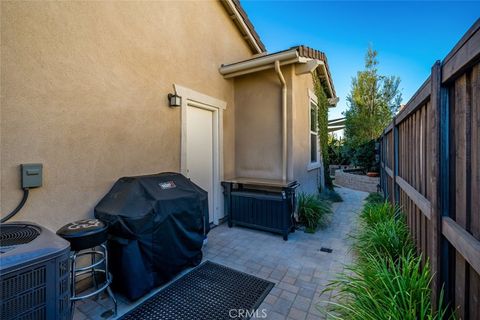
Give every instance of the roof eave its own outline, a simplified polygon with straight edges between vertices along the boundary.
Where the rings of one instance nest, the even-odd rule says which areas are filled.
[[[233,21],[241,33],[243,37],[248,43],[254,53],[259,54],[265,53],[266,49],[254,27],[240,3],[239,0],[220,0],[230,17]]]
[[[326,65],[325,61],[310,58],[300,57],[296,48],[260,57],[227,65],[223,65],[219,68],[219,72],[227,79],[254,73],[265,70],[274,68],[275,61],[279,61],[280,65],[298,64],[306,66],[298,74],[310,73],[322,80],[325,79],[326,81],[330,104],[335,105],[337,101],[331,78]],[[322,75],[320,75],[318,71],[320,68]]]
[[[279,61],[281,65],[289,64],[293,63],[298,62],[300,58],[297,51],[294,49],[284,51],[259,57],[226,65],[222,65],[219,69],[219,72],[226,78],[233,78],[238,76],[257,72],[263,70],[274,68],[275,61]]]
[[[322,71],[322,74],[319,74],[318,69],[319,71],[318,67],[313,73],[313,75],[317,77],[320,80],[325,80],[327,88],[328,101],[330,107],[335,107],[339,99],[336,95],[335,89],[334,89],[332,80],[326,64],[324,61],[320,66],[321,66],[320,70]]]

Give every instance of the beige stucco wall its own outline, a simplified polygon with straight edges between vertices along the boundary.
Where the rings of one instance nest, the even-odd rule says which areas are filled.
[[[219,64],[249,58],[251,51],[219,2],[1,2],[1,172],[0,212],[4,214],[11,211],[21,199],[19,168],[20,163],[41,162],[44,166],[44,187],[31,191],[28,203],[14,219],[35,221],[55,230],[69,221],[93,215],[93,208],[118,177],[168,171],[178,171],[180,167],[180,109],[167,107],[166,95],[173,91],[174,82],[228,102],[224,116],[224,168],[226,177],[234,174],[235,155],[234,142],[234,109],[233,80],[224,80],[218,71]]]
[[[281,112],[282,86],[273,68],[263,71],[235,78],[235,95],[236,115],[235,119],[236,137],[236,175],[240,177],[278,179],[282,179],[282,156],[281,152],[282,140]]]
[[[281,91],[282,86],[273,68],[263,71],[235,78],[236,132],[236,174],[241,177],[275,179],[282,179],[281,148],[282,144]],[[288,180],[296,180],[300,183],[299,192],[317,193],[321,169],[308,170],[307,167],[310,161],[309,128],[309,120],[310,106],[308,90],[313,90],[312,74],[296,75],[294,65],[282,66],[282,72],[286,80],[288,89],[287,102],[287,126]]]
[[[309,90],[314,91],[312,75],[308,73],[307,74],[295,75],[293,78],[293,99],[294,103],[293,110],[294,114],[293,129],[293,140],[294,138],[292,157],[293,155],[293,170],[295,178],[300,184],[298,192],[314,193],[318,192],[318,188],[321,171],[321,169],[312,169],[308,168],[310,161],[310,126],[309,122],[310,112],[310,101]]]

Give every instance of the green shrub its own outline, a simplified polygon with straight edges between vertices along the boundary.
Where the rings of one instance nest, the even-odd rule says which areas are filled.
[[[393,217],[399,218],[401,215],[401,211],[400,207],[390,205],[387,201],[382,203],[367,203],[360,214],[360,218],[362,222],[366,225],[372,225],[379,222],[387,220]]]
[[[334,202],[343,202],[343,200],[341,196],[333,189],[326,188],[321,192],[319,194],[319,199]]]
[[[305,226],[305,231],[311,233],[315,232],[327,215],[331,214],[331,206],[330,202],[323,200],[319,199],[316,195],[301,193],[298,198],[298,210],[299,222]]]
[[[372,171],[375,172],[379,172],[378,165],[375,158],[375,140],[370,140],[372,141],[367,142],[356,147],[352,161],[354,165],[358,166],[364,169],[364,172]]]
[[[385,201],[383,197],[380,193],[374,192],[373,192],[369,194],[366,199],[367,203],[381,203]]]
[[[389,257],[382,259],[378,259],[378,255],[371,255],[354,267],[350,268],[331,284],[338,289],[336,297],[338,302],[333,303],[329,313],[337,319],[363,320],[367,319],[376,320],[392,320],[443,319],[446,313],[444,308],[437,313],[432,310],[430,283],[432,278],[429,271],[428,263],[422,268],[422,258],[415,255],[414,250],[410,250],[404,254],[396,261]],[[331,286],[326,291],[331,291]]]
[[[391,217],[389,218],[371,225],[365,225],[363,231],[358,234],[355,238],[356,241],[355,246],[360,258],[364,259],[367,256],[374,255],[378,255],[378,258],[387,257],[396,260],[405,252],[414,249],[413,243],[410,237],[408,228],[402,219]]]
[[[412,320],[416,319],[427,320],[446,319],[447,309],[440,298],[439,303],[440,307],[438,312],[432,311],[430,283],[432,278],[428,262],[422,267],[422,257],[416,255],[413,242],[410,237],[407,225],[399,207],[391,205],[387,202],[380,203],[373,201],[366,204],[360,215],[361,224],[357,235],[353,237],[355,241],[354,248],[358,254],[358,258],[354,265],[347,268],[333,281],[327,287],[326,291],[337,292],[334,302],[330,302],[331,306],[328,311],[329,315],[336,319],[365,320]]]
[[[351,161],[351,157],[348,157],[346,152],[346,147],[342,138],[338,138],[334,133],[328,135],[328,152],[330,164],[343,165],[349,165]]]
[[[373,255],[377,254],[381,257],[389,257],[395,260],[402,255],[402,253],[413,249],[413,243],[411,240],[408,228],[398,206],[393,206],[387,202],[380,203],[372,202],[365,205],[360,215],[361,223],[361,231],[354,237],[356,250],[361,258],[367,255]]]

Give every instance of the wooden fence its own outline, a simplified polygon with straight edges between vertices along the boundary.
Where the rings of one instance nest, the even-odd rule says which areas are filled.
[[[407,221],[418,250],[424,257],[429,259],[434,278],[432,285],[435,307],[442,286],[444,290],[444,299],[454,308],[460,319],[480,319],[480,62],[480,18],[469,30],[443,61],[438,61],[433,65],[430,76],[385,130],[380,140],[381,180],[380,184],[386,198],[402,207],[407,216]]]

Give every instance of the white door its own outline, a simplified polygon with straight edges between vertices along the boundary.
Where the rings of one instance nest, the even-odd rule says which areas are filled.
[[[188,105],[186,115],[186,169],[187,177],[202,188],[208,192],[209,220],[211,224],[214,220],[214,159],[214,112],[212,111]]]

